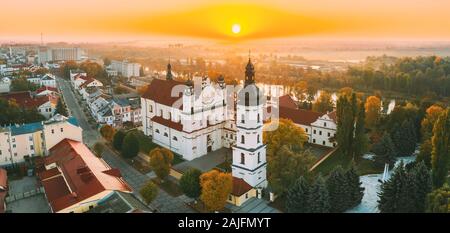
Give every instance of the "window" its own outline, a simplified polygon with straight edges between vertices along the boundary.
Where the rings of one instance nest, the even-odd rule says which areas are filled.
[[[160,133],[160,132],[157,128],[155,131],[156,133]]]
[[[13,148],[16,148],[16,144],[13,144]]]
[[[0,149],[0,155],[2,155],[2,151]]]
[[[313,134],[316,134],[316,130],[313,130]]]
[[[240,163],[244,165],[245,165],[245,157],[244,153],[241,153],[241,159]]]
[[[64,132],[63,128],[60,128],[60,131],[63,132]]]
[[[328,126],[327,125],[325,121],[324,123],[324,127]]]
[[[32,141],[33,139],[33,137],[31,136],[29,136],[29,141]]]
[[[260,143],[260,135],[258,133],[257,138],[257,143]]]
[[[247,92],[245,92],[245,106],[249,106],[249,93]]]
[[[163,115],[163,110],[161,108],[160,113],[161,118]]]
[[[34,146],[32,145],[30,145],[30,150],[34,150]]]
[[[305,128],[305,132],[308,133],[308,128]]]
[[[174,136],[173,139],[175,141],[177,141],[177,137]]]
[[[228,201],[232,201],[232,196],[230,194],[228,199],[230,200]]]
[[[322,135],[322,131],[319,131],[319,135]]]
[[[325,143],[327,142],[323,141],[322,144],[325,145]]]
[[[165,135],[163,136],[168,137],[168,134],[166,133],[163,134]]]
[[[54,129],[53,130],[52,128],[51,133],[54,134]]]
[[[243,113],[241,116],[241,123],[245,123],[245,116]]]
[[[12,142],[14,143],[15,142],[15,138],[12,138]]]
[[[257,123],[260,123],[260,114],[257,114]]]
[[[248,193],[246,193],[245,196],[246,199],[248,199]]]
[[[260,156],[260,152],[258,152],[257,159],[258,165],[261,161]]]
[[[329,138],[331,134],[328,132],[328,136]]]
[[[150,113],[153,113],[153,106],[151,105],[150,104],[149,109]]]
[[[191,114],[195,113],[194,112],[194,108],[192,106],[191,108]]]
[[[241,143],[244,144],[245,143],[245,139],[244,135],[241,135]]]
[[[316,139],[313,139],[313,143],[316,143]]]

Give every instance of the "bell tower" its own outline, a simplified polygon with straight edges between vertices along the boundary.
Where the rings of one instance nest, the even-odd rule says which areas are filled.
[[[255,84],[255,76],[254,67],[250,60],[250,58],[246,67],[244,88],[238,92],[236,121],[237,129],[236,140],[236,144],[233,148],[233,152],[232,175],[237,178],[241,178],[254,188],[264,188],[267,186],[266,171],[267,164],[266,159],[266,145],[262,142],[263,130],[263,100],[262,93]]]

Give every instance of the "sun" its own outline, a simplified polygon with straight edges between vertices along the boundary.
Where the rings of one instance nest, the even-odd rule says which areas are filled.
[[[232,32],[235,34],[239,34],[241,30],[241,26],[238,24],[233,24],[232,27]]]

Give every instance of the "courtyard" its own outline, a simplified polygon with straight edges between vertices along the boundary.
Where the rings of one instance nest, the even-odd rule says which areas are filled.
[[[38,183],[37,178],[33,176],[34,177],[24,177],[20,179],[14,180],[9,180],[9,195],[7,198],[7,211],[14,213],[49,213],[51,212],[47,201],[44,194],[39,187]]]

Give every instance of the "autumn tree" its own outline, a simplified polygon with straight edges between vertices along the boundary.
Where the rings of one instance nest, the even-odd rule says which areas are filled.
[[[431,213],[450,213],[450,187],[448,184],[444,184],[441,188],[436,189],[429,194],[428,194],[427,198],[426,207],[426,212]]]
[[[145,203],[148,205],[149,204],[157,197],[158,193],[158,188],[152,181],[148,181],[139,192],[143,198]]]
[[[437,188],[441,187],[445,182],[448,175],[449,170],[450,144],[450,108],[449,108],[441,114],[436,121],[433,128],[432,147],[432,167],[433,185]]]
[[[158,147],[150,151],[150,166],[160,180],[163,180],[169,175],[172,161],[173,161],[174,154],[169,150],[165,148]]]
[[[270,131],[265,131],[264,135],[264,141],[267,145],[267,152],[268,158],[277,151],[283,146],[287,146],[290,150],[297,151],[303,149],[303,145],[308,139],[307,135],[304,130],[300,127],[296,126],[291,120],[285,119],[279,119],[278,124],[276,130]],[[276,122],[273,122],[269,127],[275,126]]]
[[[200,197],[201,201],[205,204],[206,208],[211,211],[219,211],[223,209],[232,190],[232,177],[230,173],[223,173],[216,170],[212,170],[205,173],[200,176],[200,183],[202,191]]]
[[[332,111],[334,106],[331,94],[325,91],[321,91],[320,94],[320,95],[317,100],[313,103],[313,111],[324,113]]]
[[[425,140],[430,139],[432,136],[433,127],[439,116],[444,110],[443,108],[437,105],[433,105],[426,109],[426,114],[424,118],[421,123],[421,128],[422,138]]]
[[[300,103],[304,103],[307,99],[307,95],[308,85],[306,81],[300,81],[294,85],[294,92],[295,96]]]
[[[379,121],[381,116],[381,101],[378,97],[374,96],[369,96],[366,100],[365,104],[366,118],[366,124],[367,128],[371,129],[375,129],[375,128]]]
[[[62,98],[59,98],[56,106],[55,113],[55,114],[59,114],[67,117],[68,115],[68,114],[65,104],[63,102]]]
[[[103,125],[100,129],[100,133],[103,137],[104,138],[109,142],[111,142],[113,139],[115,133],[115,129],[112,126],[108,125]]]

